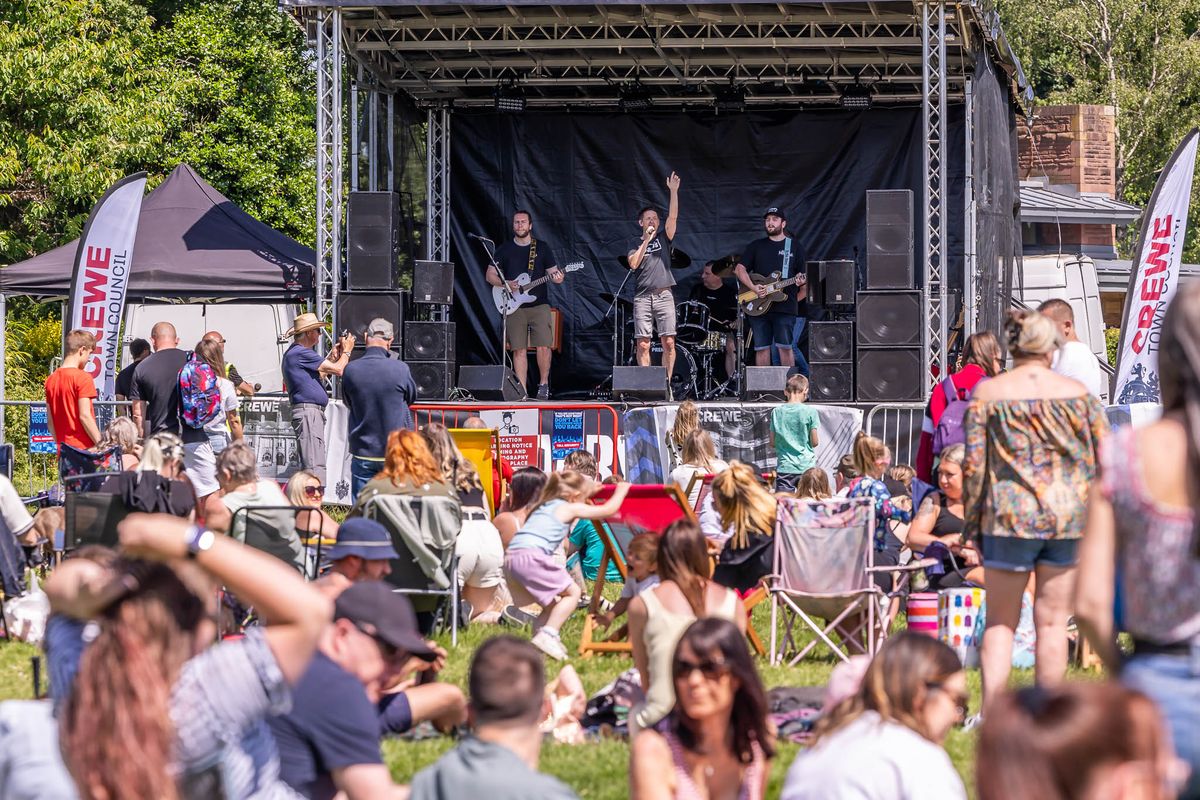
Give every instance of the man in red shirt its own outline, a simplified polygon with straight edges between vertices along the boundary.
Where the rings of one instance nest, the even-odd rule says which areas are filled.
[[[95,349],[96,343],[93,333],[81,330],[73,330],[66,337],[65,356],[61,366],[45,380],[45,392],[50,432],[58,445],[67,444],[80,449],[90,449],[99,443],[101,438],[94,411],[93,400],[98,396],[93,379],[83,368]]]

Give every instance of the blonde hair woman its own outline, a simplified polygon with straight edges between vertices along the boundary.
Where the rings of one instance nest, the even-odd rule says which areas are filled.
[[[691,488],[688,497],[689,504],[694,507],[702,485],[696,478],[721,472],[728,468],[728,463],[716,457],[714,440],[708,431],[698,428],[688,433],[683,442],[681,458],[682,463],[671,472],[669,479],[685,491]]]
[[[669,468],[673,469],[681,463],[683,446],[688,434],[700,428],[699,411],[698,406],[692,400],[686,400],[678,407],[672,427],[666,434],[666,443],[669,459]]]
[[[323,510],[321,505],[325,489],[316,473],[309,470],[301,470],[293,474],[286,485],[285,493],[290,505],[307,509],[296,513],[296,528],[303,535],[305,547],[316,547],[316,536],[321,536],[321,547],[329,547],[336,543],[338,524],[332,517]]]
[[[141,455],[141,448],[139,431],[137,426],[130,417],[117,416],[107,425],[100,443],[92,450],[101,453],[115,446],[119,446],[121,450],[122,470],[131,470],[137,468]]]
[[[891,521],[912,522],[911,499],[904,496],[893,498],[883,479],[891,460],[890,449],[880,440],[859,431],[851,453],[853,465],[860,475],[850,483],[847,496],[851,498],[870,498],[874,502],[876,526],[874,537],[875,554],[874,559],[875,566],[894,566],[898,564],[903,544],[892,531],[890,525]],[[875,573],[875,582],[883,591],[891,593],[893,587],[893,578],[890,572]]]
[[[771,572],[774,548],[773,536],[776,518],[777,504],[775,497],[762,486],[752,468],[743,462],[735,461],[714,479],[712,486],[713,505],[725,529],[732,532],[720,554],[713,576],[713,581],[734,589],[744,595],[753,591],[762,577]]]
[[[184,472],[183,462],[184,452],[182,443],[178,436],[168,432],[160,432],[147,438],[142,448],[141,459],[136,468],[113,475],[106,480],[99,491],[120,496],[127,510],[148,513],[165,513],[188,519],[194,518],[197,501],[192,485]]]

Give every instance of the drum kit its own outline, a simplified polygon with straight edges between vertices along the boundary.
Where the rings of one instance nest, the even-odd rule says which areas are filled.
[[[728,394],[736,394],[737,375],[725,375],[724,356],[727,338],[736,335],[740,325],[735,321],[718,320],[712,317],[710,307],[698,301],[684,301],[676,304],[676,359],[670,383],[674,400],[695,399],[710,400]],[[636,348],[634,341],[633,303],[628,299],[601,292],[600,299],[613,307],[616,319],[613,331],[621,331],[616,336],[613,363],[631,365],[636,364]],[[737,254],[714,260],[713,273],[723,278],[729,277],[738,262]],[[691,258],[678,248],[672,250],[671,268],[683,269],[691,265]],[[651,345],[651,364],[661,364],[662,345],[656,338]],[[626,256],[617,259],[627,267]]]

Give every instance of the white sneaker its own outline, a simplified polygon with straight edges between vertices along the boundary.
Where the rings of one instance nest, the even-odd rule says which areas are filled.
[[[531,643],[536,647],[552,658],[560,661],[564,661],[568,659],[568,653],[561,641],[556,635],[552,634],[545,630],[541,630],[531,638]]]

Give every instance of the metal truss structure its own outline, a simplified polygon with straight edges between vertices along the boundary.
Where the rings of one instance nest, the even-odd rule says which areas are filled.
[[[805,108],[838,105],[847,86],[870,91],[872,104],[922,105],[924,126],[924,184],[919,226],[924,249],[925,355],[939,373],[947,368],[947,164],[953,143],[947,140],[947,104],[966,102],[976,46],[988,45],[1010,79],[1015,102],[1022,102],[1023,78],[1004,41],[989,0],[827,0],[823,2],[603,4],[416,4],[392,0],[358,4],[355,0],[280,0],[285,9],[307,28],[315,50],[318,81],[318,314],[331,319],[341,267],[343,52],[355,68],[352,186],[360,185],[359,86],[368,90],[367,184],[373,188],[385,183],[377,168],[385,150],[377,145],[379,96],[388,98],[386,186],[392,187],[390,108],[394,94],[403,93],[427,113],[426,256],[444,260],[449,253],[450,131],[454,108],[491,107],[501,85],[519,91],[529,109],[614,108],[632,86],[656,108],[708,107],[731,89],[746,106]],[[968,185],[966,225],[973,224],[973,185]],[[972,141],[968,114],[966,144]]]

